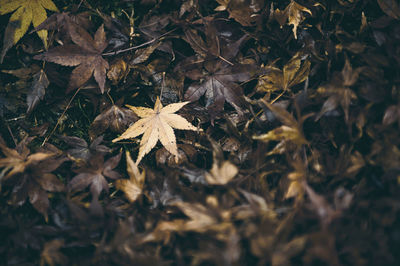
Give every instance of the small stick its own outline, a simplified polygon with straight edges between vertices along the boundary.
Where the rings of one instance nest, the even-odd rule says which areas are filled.
[[[47,137],[46,137],[41,145],[42,146],[44,146],[46,143],[54,133],[59,124],[60,124],[61,120],[65,114],[66,112],[69,108],[72,102],[78,93],[81,89],[82,88],[78,88],[74,94],[71,98],[69,102],[61,115],[57,121],[56,125],[54,127]]]

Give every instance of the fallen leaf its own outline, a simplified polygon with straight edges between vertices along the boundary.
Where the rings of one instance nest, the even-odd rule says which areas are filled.
[[[137,165],[132,159],[129,152],[130,151],[126,151],[126,158],[127,170],[129,177],[129,179],[120,179],[116,181],[116,188],[123,191],[125,195],[130,202],[132,202],[136,201],[138,197],[142,194],[142,190],[144,185],[145,177],[145,173],[144,171],[140,173],[140,172]]]
[[[26,138],[19,143],[15,149],[8,148],[5,144],[4,140],[0,137],[0,148],[3,153],[6,157],[4,158],[0,158],[0,168],[4,168],[0,174],[0,179],[7,179],[17,174],[24,172],[26,168],[50,157],[55,155],[52,153],[47,153],[41,152],[30,154],[30,150],[28,149],[27,145],[33,138]]]
[[[223,11],[227,10],[229,12],[229,16],[234,19],[242,25],[245,26],[252,26],[257,19],[260,15],[259,13],[265,5],[265,1],[261,0],[216,0],[220,5],[214,10],[219,11]]]
[[[243,113],[240,107],[244,104],[243,95],[243,91],[241,87],[234,82],[241,82],[249,80],[252,76],[251,71],[254,67],[250,65],[240,65],[228,66],[220,60],[217,61],[207,62],[204,69],[208,72],[204,77],[204,81],[189,86],[184,96],[185,99],[189,101],[197,101],[201,96],[205,95],[206,101],[206,106],[213,118],[223,110],[225,101],[226,101],[235,108],[238,113]]]
[[[99,135],[103,134],[107,129],[109,129],[114,132],[120,133],[126,130],[130,124],[138,120],[138,117],[129,109],[120,107],[116,105],[112,105],[112,106],[104,111],[96,117],[90,126],[89,131],[89,135],[92,140]]]
[[[352,100],[357,99],[357,95],[350,87],[354,85],[357,81],[360,73],[363,69],[363,67],[359,67],[355,69],[352,68],[350,63],[347,57],[345,63],[341,72],[335,72],[331,81],[327,84],[319,87],[317,91],[320,94],[328,98],[324,103],[319,113],[316,118],[317,121],[325,114],[336,109],[339,105],[342,107],[345,117],[346,124],[349,122],[349,108]]]
[[[16,145],[16,149],[11,149],[6,146],[0,137],[0,149],[6,157],[0,159],[0,168],[4,168],[0,173],[0,178],[1,184],[7,184],[4,186],[12,186],[10,203],[16,206],[20,206],[24,204],[27,198],[34,208],[39,212],[47,219],[47,211],[49,207],[49,200],[46,191],[53,192],[59,192],[64,190],[64,184],[52,172],[60,166],[67,158],[58,156],[59,151],[45,150],[32,154],[27,145],[34,138],[26,138]]]
[[[214,162],[210,172],[205,174],[205,177],[208,183],[212,185],[224,185],[231,181],[238,173],[238,169],[235,165],[228,161],[224,161],[220,166],[214,159]]]
[[[80,27],[71,27],[69,32],[72,40],[76,44],[68,44],[55,47],[44,53],[35,56],[34,59],[52,62],[66,66],[77,66],[72,72],[67,91],[70,91],[78,88],[85,84],[90,78],[93,75],[100,88],[101,92],[104,93],[105,82],[106,78],[106,72],[109,67],[109,65],[107,61],[103,59],[102,54],[107,45],[106,37],[103,24],[101,25],[96,32],[94,38],[91,37],[87,31]]]
[[[119,163],[122,154],[121,153],[111,158],[104,162],[104,156],[100,154],[92,157],[91,158],[88,165],[74,170],[74,172],[79,173],[68,183],[69,190],[74,191],[81,191],[90,185],[90,191],[92,195],[92,203],[96,201],[100,195],[103,190],[108,193],[109,189],[107,181],[105,177],[108,177],[112,179],[116,179],[120,177],[119,173],[113,170]]]
[[[312,12],[307,8],[299,4],[292,0],[290,4],[282,11],[278,9],[275,10],[274,15],[276,19],[282,27],[284,25],[287,20],[287,25],[293,25],[293,32],[296,40],[297,38],[297,28],[300,23],[304,20],[304,17],[302,13],[303,12],[310,13],[308,14],[312,15]]]
[[[297,121],[289,112],[282,108],[278,106],[269,103],[261,99],[262,104],[264,105],[274,113],[284,125],[274,129],[265,134],[253,137],[254,139],[258,139],[266,142],[271,141],[290,141],[298,145],[302,145],[308,143],[304,136],[302,128],[302,124],[306,118],[308,118],[311,114],[306,115],[302,117]]]
[[[58,265],[65,264],[67,260],[67,258],[60,250],[64,245],[64,240],[62,239],[54,239],[45,243],[43,249],[41,253],[41,256],[40,265],[46,265],[53,266]]]
[[[31,84],[31,89],[27,96],[27,104],[28,106],[27,113],[31,113],[34,108],[36,107],[40,100],[43,100],[45,94],[45,90],[48,86],[49,85],[49,81],[46,74],[42,69],[33,76],[32,86]]]
[[[15,11],[11,16],[4,35],[2,51],[0,57],[0,63],[2,63],[6,52],[24,36],[28,29],[31,23],[35,27],[42,23],[47,18],[46,9],[57,12],[58,10],[52,0],[0,0],[0,15],[2,15]],[[47,49],[47,30],[42,30],[37,32],[38,35],[42,40]]]
[[[70,136],[60,136],[60,138],[72,148],[67,150],[66,153],[73,158],[73,160],[79,163],[79,160],[83,160],[85,162],[89,162],[90,158],[98,154],[104,155],[112,151],[106,146],[101,144],[103,141],[103,136],[100,136],[93,140],[90,145],[83,139],[78,137]]]
[[[173,131],[173,128],[184,130],[197,130],[197,128],[192,125],[182,117],[174,113],[190,102],[175,103],[163,107],[159,98],[157,98],[154,109],[143,107],[127,106],[132,110],[142,119],[139,120],[125,131],[120,137],[114,139],[113,143],[123,139],[134,138],[142,134],[143,134],[140,144],[138,157],[136,163],[138,164],[146,154],[150,152],[157,143],[159,139],[161,143],[171,154],[175,155],[175,160],[177,161],[178,153],[175,135]]]
[[[400,9],[399,2],[395,0],[377,0],[378,3],[381,9],[389,16],[396,19],[400,19]]]

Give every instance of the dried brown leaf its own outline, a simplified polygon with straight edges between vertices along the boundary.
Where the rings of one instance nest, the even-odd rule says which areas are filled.
[[[68,91],[79,88],[87,82],[92,75],[93,75],[100,88],[101,92],[104,93],[106,74],[109,65],[107,61],[103,59],[102,54],[107,45],[106,37],[104,29],[104,24],[98,28],[93,39],[82,27],[72,27],[70,33],[72,41],[76,44],[59,46],[51,49],[44,53],[35,56],[34,59],[52,62],[66,66],[76,66],[71,75],[68,87]]]

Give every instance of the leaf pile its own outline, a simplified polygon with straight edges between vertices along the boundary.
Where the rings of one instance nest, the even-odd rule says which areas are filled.
[[[0,265],[360,265],[398,265],[400,240],[400,90],[400,4],[393,0],[286,0],[282,1],[246,0],[141,0],[130,1],[0,0],[0,36],[3,40],[0,57],[0,258]]]

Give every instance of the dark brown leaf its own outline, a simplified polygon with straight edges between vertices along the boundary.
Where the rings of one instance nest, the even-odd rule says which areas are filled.
[[[394,0],[377,0],[378,3],[381,9],[389,16],[396,19],[400,19],[400,7],[398,1]]]
[[[90,126],[89,133],[92,140],[99,135],[103,134],[107,129],[109,129],[114,132],[121,133],[127,129],[129,125],[137,121],[139,119],[134,112],[129,109],[121,107],[114,105],[104,111],[96,117]]]
[[[87,82],[92,75],[93,75],[100,88],[101,92],[104,93],[105,82],[106,76],[106,72],[109,67],[108,62],[102,58],[102,53],[106,47],[107,43],[104,29],[103,25],[98,28],[93,39],[82,27],[71,27],[69,32],[72,40],[75,44],[58,46],[42,54],[33,57],[38,60],[42,60],[52,62],[66,66],[76,66],[71,75],[67,91],[79,88]]]
[[[27,112],[28,113],[32,112],[33,110],[39,102],[41,100],[43,100],[45,94],[45,90],[48,86],[49,85],[49,81],[44,71],[42,70],[41,70],[33,76],[32,86],[30,91],[27,96],[27,103],[28,107]]]

